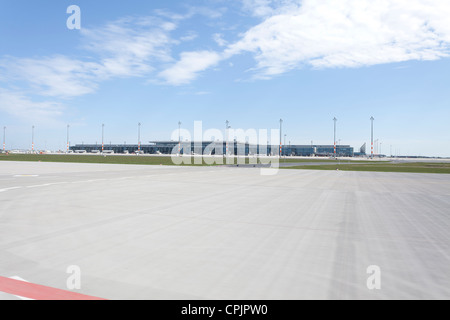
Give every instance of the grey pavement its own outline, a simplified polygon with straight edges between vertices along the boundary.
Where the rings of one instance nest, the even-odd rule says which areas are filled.
[[[81,268],[81,289],[76,292],[108,299],[333,299],[450,299],[450,175],[297,170],[280,170],[276,176],[262,176],[257,168],[166,167],[160,166],[0,162],[0,277],[21,277],[30,282],[66,290],[67,267],[75,265]],[[381,290],[371,290],[367,287],[368,267],[374,265],[380,268]],[[0,299],[14,299],[9,295],[0,293]]]

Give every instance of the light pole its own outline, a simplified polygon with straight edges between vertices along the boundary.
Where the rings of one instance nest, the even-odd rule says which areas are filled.
[[[281,158],[283,148],[282,143],[282,127],[283,121],[284,120],[280,119],[280,146],[279,155]]]
[[[336,159],[336,131],[337,119],[335,116],[333,120],[334,122],[334,156]]]
[[[103,123],[102,125],[102,154],[104,151],[104,129],[105,125]]]
[[[180,121],[178,122],[179,132],[178,147],[178,153],[181,157],[181,128],[182,122]]]
[[[6,149],[6,126],[4,126],[3,129],[3,150],[5,153]]]
[[[140,154],[141,146],[141,140],[140,135],[141,123],[138,123],[138,155]]]
[[[32,129],[32,153],[34,153],[34,130],[35,126],[33,124]]]
[[[229,130],[231,127],[229,125],[230,122],[227,119],[226,124],[226,138],[225,136],[226,142],[226,156],[228,156],[229,150],[229,146],[228,142],[229,138]]]
[[[374,124],[373,126],[375,118],[373,116],[370,118],[371,122],[371,158],[375,157],[374,156],[374,147],[373,132]]]
[[[69,133],[70,125],[67,125],[67,151],[65,152],[69,153],[70,147]]]

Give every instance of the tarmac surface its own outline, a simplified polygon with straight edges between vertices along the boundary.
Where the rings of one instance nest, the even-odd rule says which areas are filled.
[[[258,168],[181,167],[13,162],[1,162],[0,167],[0,277],[22,279],[32,283],[69,291],[70,265],[81,269],[81,289],[70,289],[78,293],[108,299],[209,299],[245,300],[288,299],[450,299],[450,175],[394,173],[294,170],[280,170],[277,175],[263,176]],[[0,299],[20,299],[13,295],[0,292]],[[369,290],[368,282],[380,284],[380,289]],[[378,272],[372,273],[376,265]]]

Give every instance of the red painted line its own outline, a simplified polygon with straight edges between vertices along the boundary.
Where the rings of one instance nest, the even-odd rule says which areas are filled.
[[[31,283],[13,279],[2,277],[0,275],[0,292],[2,292],[26,298],[37,300],[107,300],[105,299],[99,298],[59,289]]]

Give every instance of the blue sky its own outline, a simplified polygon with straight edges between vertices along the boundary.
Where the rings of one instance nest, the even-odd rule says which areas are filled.
[[[370,117],[375,116],[375,138],[382,142],[382,153],[395,152],[406,155],[450,156],[450,89],[450,49],[450,4],[444,0],[321,0],[306,0],[115,1],[0,0],[0,127],[7,126],[7,147],[27,149],[31,147],[31,126],[35,125],[36,147],[40,149],[65,149],[66,127],[70,123],[71,144],[101,142],[101,123],[105,124],[105,141],[115,143],[137,143],[137,122],[142,122],[141,141],[168,140],[180,120],[186,130],[193,130],[194,121],[203,121],[203,129],[225,128],[225,120],[229,120],[233,128],[264,129],[278,128],[280,118],[284,119],[284,132],[291,144],[333,144],[333,116],[338,118],[338,139],[357,148],[370,141]],[[69,30],[66,25],[68,6],[75,4],[81,8],[81,30]]]

